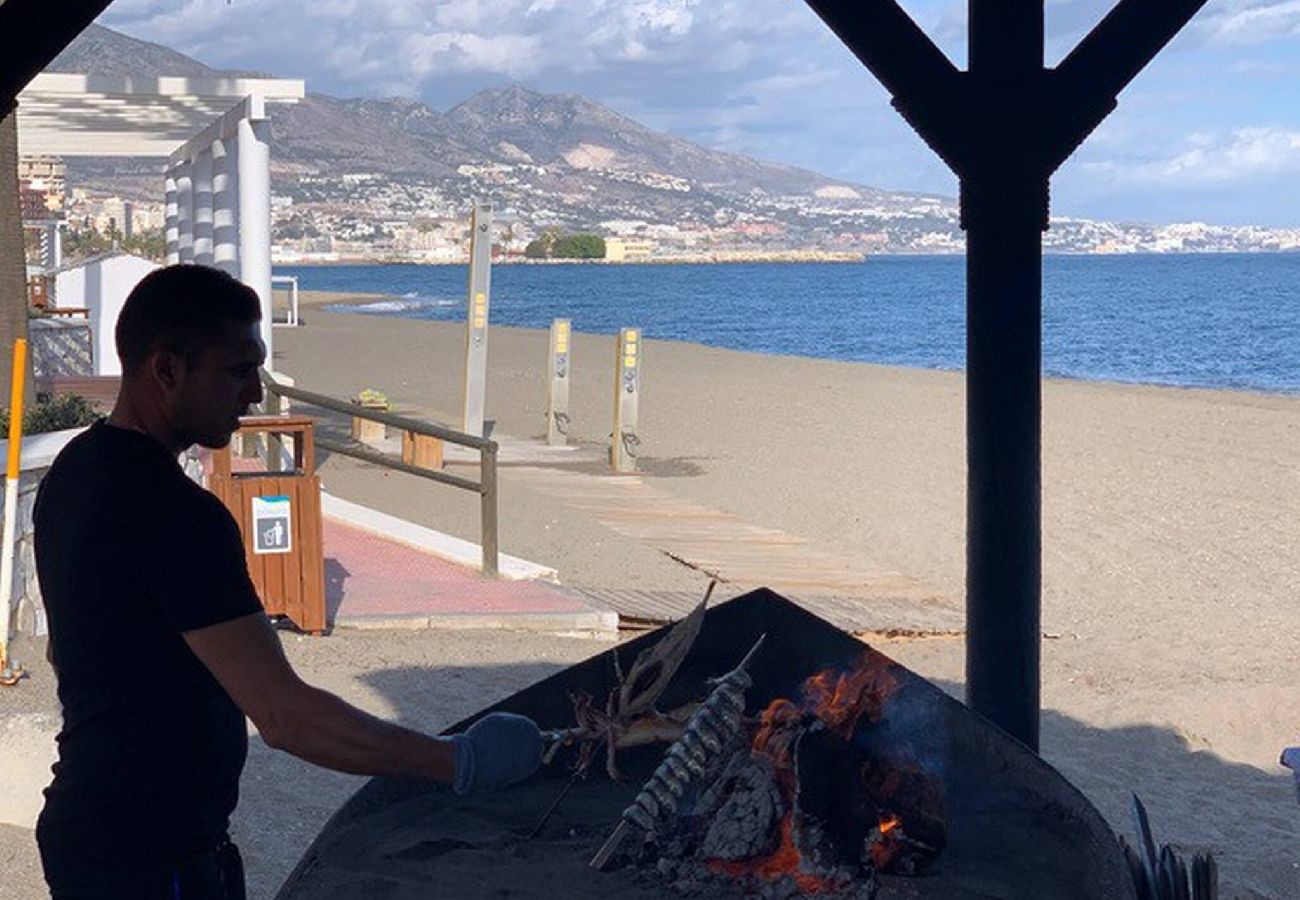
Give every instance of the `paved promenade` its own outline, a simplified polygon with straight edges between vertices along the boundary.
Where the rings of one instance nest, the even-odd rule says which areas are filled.
[[[616,629],[616,619],[556,585],[538,580],[486,580],[471,568],[448,561],[429,552],[326,517],[324,525],[326,596],[329,621],[337,628],[431,627],[438,628],[507,628],[561,632]]]

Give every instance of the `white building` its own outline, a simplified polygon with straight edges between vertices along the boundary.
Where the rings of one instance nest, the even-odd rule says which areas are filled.
[[[91,336],[94,376],[120,376],[123,370],[115,348],[114,332],[117,320],[128,294],[143,277],[160,266],[150,260],[124,253],[111,253],[101,255],[55,270],[55,308],[81,308],[87,310]]]

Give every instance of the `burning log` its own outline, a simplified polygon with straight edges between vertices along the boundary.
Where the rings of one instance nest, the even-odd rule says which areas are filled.
[[[797,743],[795,757],[796,784],[795,807],[797,842],[803,855],[820,869],[863,869],[876,872],[915,875],[940,853],[947,841],[943,793],[938,781],[908,761],[879,758],[828,728],[820,720],[803,731]]]
[[[627,835],[631,825],[651,834],[674,816],[687,788],[704,776],[706,768],[720,758],[725,745],[738,734],[745,705],[745,693],[753,684],[746,669],[764,641],[761,636],[736,668],[715,682],[709,696],[688,722],[681,737],[670,749],[661,763],[632,804],[624,811],[621,822],[592,860],[591,868],[604,869]]]

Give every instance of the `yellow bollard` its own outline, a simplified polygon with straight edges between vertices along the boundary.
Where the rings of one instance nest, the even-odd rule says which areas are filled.
[[[27,341],[21,338],[15,341],[11,382],[11,401],[9,409],[8,456],[4,500],[3,529],[0,539],[4,542],[0,549],[0,685],[14,685],[24,674],[22,667],[11,664],[8,655],[10,637],[14,558],[21,463],[23,408],[26,368]]]

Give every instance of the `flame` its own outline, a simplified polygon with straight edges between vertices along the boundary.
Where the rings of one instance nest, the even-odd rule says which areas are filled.
[[[902,822],[898,816],[890,814],[882,818],[877,827],[879,838],[871,842],[869,851],[873,866],[878,871],[887,871],[894,857],[903,847],[901,826]]]
[[[823,670],[804,680],[799,703],[786,698],[776,698],[762,711],[752,745],[753,750],[771,759],[777,765],[777,781],[790,807],[795,787],[792,754],[794,741],[801,730],[796,726],[807,716],[814,716],[846,740],[851,739],[859,720],[877,721],[882,717],[885,704],[898,688],[897,679],[868,651],[850,671]],[[736,878],[757,877],[771,882],[786,876],[793,878],[801,893],[810,895],[839,892],[845,883],[803,871],[803,860],[794,839],[793,816],[788,811],[779,823],[779,841],[775,850],[765,856],[742,861],[709,860],[707,864],[714,872]],[[872,859],[887,861],[898,851],[897,842],[883,837],[901,825],[901,820],[892,816],[879,824],[881,838],[871,848]]]
[[[838,673],[828,668],[807,678],[801,688],[801,702],[797,704],[787,698],[776,698],[760,715],[760,725],[752,744],[753,749],[768,756],[781,767],[790,764],[790,745],[795,725],[804,714],[820,718],[832,731],[849,740],[864,714],[868,721],[877,721],[882,717],[884,706],[898,689],[898,680],[868,652],[851,671]]]
[[[884,666],[876,664],[870,654],[866,654],[852,670],[836,674],[830,670],[825,670],[808,678],[803,685],[804,706],[844,739],[850,739],[860,719],[865,715],[868,721],[878,721],[882,716],[885,704],[898,689],[898,681]]]
[[[821,877],[801,871],[802,858],[793,838],[793,819],[789,812],[781,820],[779,826],[780,841],[776,849],[764,857],[742,861],[709,860],[707,865],[713,872],[740,879],[750,876],[756,876],[768,881],[775,881],[789,875],[803,894],[815,895],[838,892],[844,885],[842,881]]]
[[[796,724],[802,715],[798,707],[791,701],[784,698],[776,698],[760,715],[760,725],[752,743],[752,749],[769,757],[780,767],[788,766],[791,762],[791,745],[796,732],[788,726]]]

